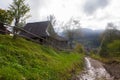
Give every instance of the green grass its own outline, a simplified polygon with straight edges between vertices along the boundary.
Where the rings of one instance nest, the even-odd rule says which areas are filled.
[[[22,38],[18,38],[15,40],[12,39],[12,37],[4,35],[0,35],[0,80],[70,80],[72,76],[76,74],[82,70],[83,68],[83,59],[84,55],[73,52],[57,51],[50,47],[43,46],[26,40]]]
[[[119,56],[117,57],[103,57],[97,54],[91,54],[90,56],[95,59],[105,63],[110,63],[114,61],[115,62],[116,62],[120,63],[120,57]]]

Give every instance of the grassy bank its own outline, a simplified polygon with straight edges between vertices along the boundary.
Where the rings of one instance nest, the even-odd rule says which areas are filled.
[[[55,50],[49,47],[43,46],[40,45],[26,40],[21,38],[19,38],[15,40],[13,40],[10,36],[6,36],[0,35],[0,80],[68,80],[75,74],[79,71],[81,71],[83,67],[83,55],[81,54],[70,52],[65,52],[61,51],[61,52]]]
[[[119,56],[117,57],[101,57],[100,55],[96,54],[91,54],[90,56],[95,59],[105,63],[109,63],[114,62],[120,63],[120,57]]]

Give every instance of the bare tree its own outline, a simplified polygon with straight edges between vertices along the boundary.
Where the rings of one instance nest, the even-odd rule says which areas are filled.
[[[58,33],[60,29],[60,27],[58,27],[59,25],[57,20],[55,16],[53,14],[48,16],[47,15],[47,20],[50,21],[56,33]]]
[[[54,15],[49,15],[48,17],[47,15],[47,20],[51,22],[52,26],[55,26],[56,24],[56,19]]]
[[[72,18],[67,22],[67,23],[63,25],[63,27],[65,38],[66,36],[69,41],[69,45],[71,49],[73,45],[74,38],[77,34],[76,29],[80,28],[80,20],[79,20]]]

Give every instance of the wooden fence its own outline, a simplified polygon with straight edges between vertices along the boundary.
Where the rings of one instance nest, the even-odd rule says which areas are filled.
[[[14,27],[14,29],[20,32],[23,32],[27,34],[31,35],[35,37],[39,40],[43,40],[47,43],[42,45],[45,45],[50,46],[60,50],[71,51],[69,48],[63,48],[59,46],[54,44],[53,42],[46,39],[37,35],[30,32],[22,28],[18,27]],[[14,34],[16,35],[24,38],[36,43],[41,44],[41,42],[33,39],[29,37],[22,35],[18,34]],[[2,30],[1,30],[1,32],[6,32]],[[11,26],[7,24],[6,24],[4,25]],[[3,22],[0,21],[2,24]],[[41,34],[41,36],[42,36],[42,35]]]
[[[63,48],[59,46],[54,44],[53,42],[46,39],[37,35],[30,32],[22,28],[16,27],[14,27],[15,29],[21,32],[23,32],[32,36],[33,36],[39,40],[42,40],[46,43],[41,45],[45,45],[50,46],[56,49],[61,50],[70,51],[70,49],[68,48]],[[16,35],[24,38],[30,40],[39,44],[41,44],[41,42],[28,37],[23,35],[17,34]]]

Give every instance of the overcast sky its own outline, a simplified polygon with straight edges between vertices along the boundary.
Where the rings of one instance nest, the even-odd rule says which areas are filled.
[[[30,13],[32,16],[26,21],[29,22],[35,22],[39,21],[46,20],[46,16],[51,15],[49,14],[54,14],[58,21],[61,22],[66,22],[72,17],[80,19],[81,26],[84,27],[88,27],[94,29],[104,29],[107,24],[107,23],[112,22],[116,24],[116,25],[120,25],[120,0],[27,0],[26,2],[30,5],[31,9]],[[7,9],[8,7],[10,3],[11,5],[12,0],[1,0],[0,3],[0,8]]]

